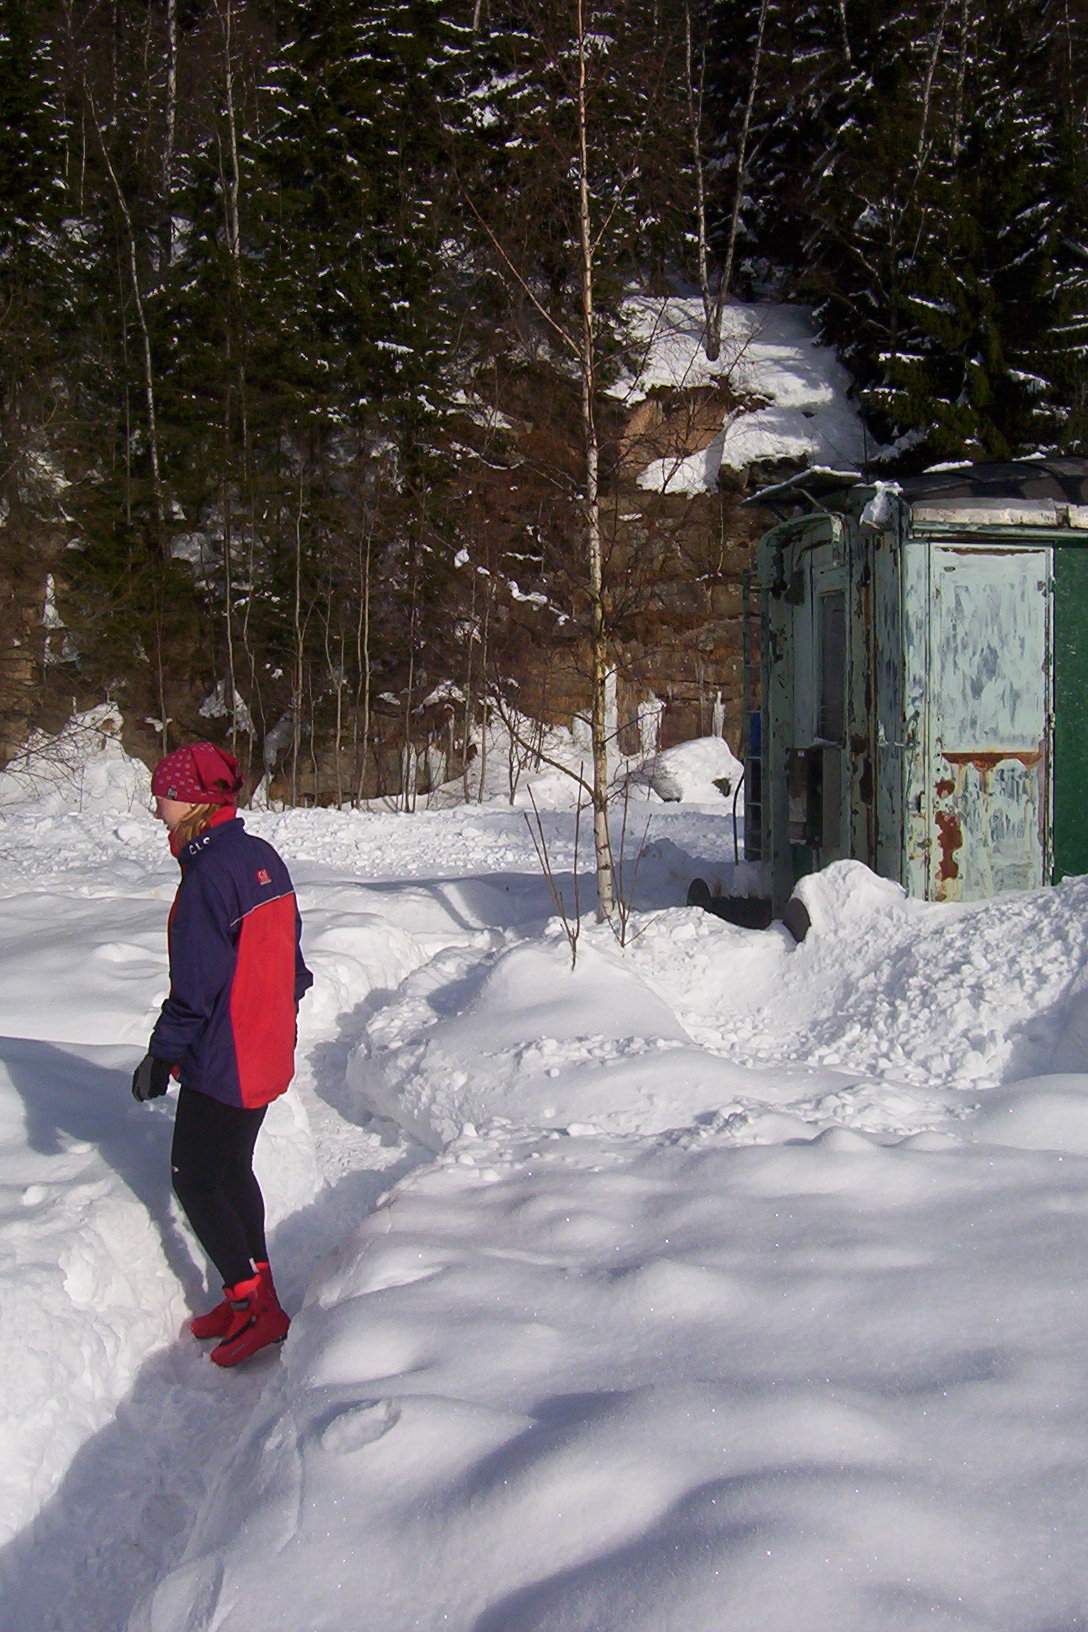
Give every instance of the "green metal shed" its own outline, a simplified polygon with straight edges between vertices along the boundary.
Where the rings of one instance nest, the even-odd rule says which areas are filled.
[[[819,498],[808,495],[807,508],[771,529],[761,541],[757,566],[761,612],[761,701],[749,768],[746,855],[768,865],[774,910],[780,910],[800,876],[835,859],[852,856],[927,900],[971,900],[1088,872],[1088,460],[1068,458],[966,466],[889,484],[855,484]]]

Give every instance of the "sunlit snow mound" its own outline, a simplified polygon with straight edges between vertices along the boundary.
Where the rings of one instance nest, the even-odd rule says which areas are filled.
[[[841,862],[802,882],[799,890],[814,924],[798,965],[822,993],[820,1005],[796,1004],[809,1008],[801,1034],[806,1054],[817,1063],[892,1074],[917,1083],[941,1078],[963,1085],[989,1086],[1047,1072],[1088,1070],[1088,1014],[1084,986],[1088,947],[1088,879],[1070,878],[1056,887],[959,905],[919,902],[856,862]]]
[[[634,915],[622,950],[605,928],[582,922],[572,970],[570,945],[554,920],[547,935],[486,951],[449,948],[410,972],[394,998],[370,1018],[348,1074],[361,1110],[388,1117],[434,1151],[445,1148],[468,1128],[514,1126],[651,1134],[686,1128],[727,1132],[739,1141],[770,1142],[846,1126],[884,1137],[960,1125],[976,1111],[980,1093],[1061,1072],[1066,1094],[1081,1094],[1088,1064],[1088,880],[963,907],[920,902],[856,862],[842,862],[806,879],[799,888],[813,925],[800,946],[781,928],[747,931],[695,910],[671,909]],[[1079,1149],[1078,1110],[1054,1104],[1047,1125],[1063,1122],[1062,1140]],[[1018,1143],[1017,1120],[1006,1114],[984,1136]]]
[[[722,812],[743,812],[743,766],[722,737],[710,735],[686,741],[650,754],[642,760],[636,756],[611,766],[614,809],[618,810],[625,798],[721,808]],[[546,766],[527,776],[515,793],[513,803],[522,808],[535,806],[537,810],[573,809],[586,798],[584,787],[567,771]],[[563,761],[586,778],[590,775],[588,747],[579,750],[576,739],[568,740]]]
[[[121,744],[122,717],[113,705],[105,703],[73,717],[56,737],[40,731],[33,731],[24,750],[0,774],[0,809],[32,806],[41,816],[76,814],[87,816],[123,815],[146,808],[148,797],[148,774],[145,765],[127,755]]]
[[[463,775],[417,797],[417,809],[442,810],[465,804],[488,804],[528,811],[570,811],[586,803],[593,761],[589,722],[578,716],[570,727],[548,726],[515,713],[494,713]],[[646,699],[645,744],[632,755],[618,752],[614,725],[610,731],[609,778],[615,808],[627,800],[719,806],[724,797],[731,803],[743,777],[743,766],[720,735],[708,735],[659,750],[654,747],[662,705],[656,699]],[[368,809],[388,809],[387,800],[373,800]]]
[[[454,955],[437,958],[406,978],[395,1003],[377,1013],[349,1069],[349,1081],[366,1109],[390,1118],[429,1148],[440,1150],[469,1129],[503,1122],[521,1126],[559,1127],[574,1133],[593,1131],[651,1133],[691,1123],[752,1092],[759,1075],[694,1045],[672,1008],[639,973],[602,942],[580,941],[574,969],[566,938],[555,935],[542,943],[524,943],[481,962]]]
[[[743,786],[743,767],[722,737],[706,736],[682,743],[661,751],[633,779],[638,782],[644,782],[662,801],[715,806],[727,799],[732,810],[735,798]],[[742,797],[736,797],[737,811],[743,808]]]
[[[743,782],[743,766],[722,737],[710,735],[677,744],[641,758],[636,756],[610,764],[615,808],[626,798],[717,807],[732,811],[735,797]],[[584,788],[569,774],[572,769],[588,779],[591,760],[588,745],[569,735],[562,744],[561,759],[571,770],[545,766],[526,776],[516,791],[512,802],[523,808],[534,806],[539,810],[571,809],[586,798]],[[742,797],[735,802],[738,813],[744,808]],[[561,739],[565,734],[552,732],[553,739]],[[553,740],[552,753],[556,758],[556,744]]]

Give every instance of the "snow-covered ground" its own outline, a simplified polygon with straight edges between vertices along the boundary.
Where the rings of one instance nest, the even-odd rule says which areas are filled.
[[[207,1295],[203,1264],[167,1194],[171,1102],[135,1105],[128,1080],[165,987],[164,924],[176,870],[142,801],[146,780],[107,737],[62,777],[0,782],[0,1446],[0,1624],[22,1632],[800,1632],[1071,1632],[1088,1626],[1088,1304],[1081,1294],[1088,1200],[1088,880],[968,908],[922,905],[849,863],[805,882],[811,935],[745,931],[681,905],[692,875],[727,884],[734,849],[729,803],[646,802],[630,824],[633,907],[624,945],[587,919],[572,963],[524,813],[501,803],[416,813],[258,812],[245,819],[284,851],[298,884],[315,987],[303,1006],[298,1084],[272,1110],[257,1153],[272,1210],[274,1266],[294,1323],[285,1347],[224,1375],[182,1329]],[[540,807],[555,880],[572,903],[574,815]],[[679,791],[707,794],[705,745],[669,767]]]

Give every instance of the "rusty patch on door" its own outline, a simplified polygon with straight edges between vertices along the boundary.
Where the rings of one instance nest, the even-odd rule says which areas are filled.
[[[1045,754],[1042,746],[1036,749],[942,751],[939,763],[953,775],[939,775],[934,784],[933,827],[936,899],[960,899],[966,880],[976,886],[981,879],[988,894],[1000,893],[1003,889],[1031,887],[1036,882],[1037,860],[1044,842],[1045,796],[1043,786]]]
[[[965,752],[943,751],[942,757],[951,765],[961,767],[971,765],[984,781],[997,766],[1008,761],[1017,761],[1027,770],[1037,768],[1043,761],[1043,749],[1015,750],[995,752]],[[954,784],[941,781],[937,786],[937,793],[953,791]]]
[[[939,810],[935,816],[941,858],[938,869],[938,878],[942,885],[959,877],[959,866],[955,856],[962,846],[963,840],[959,816],[955,811]]]

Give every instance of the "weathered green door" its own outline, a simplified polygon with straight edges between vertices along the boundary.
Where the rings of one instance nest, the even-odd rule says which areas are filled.
[[[928,897],[940,900],[976,900],[1006,891],[1039,887],[1049,880],[1050,815],[1049,810],[1049,625],[1051,550],[1046,547],[1008,547],[964,542],[932,547],[930,580],[932,596],[930,661],[931,695],[928,724]]]

